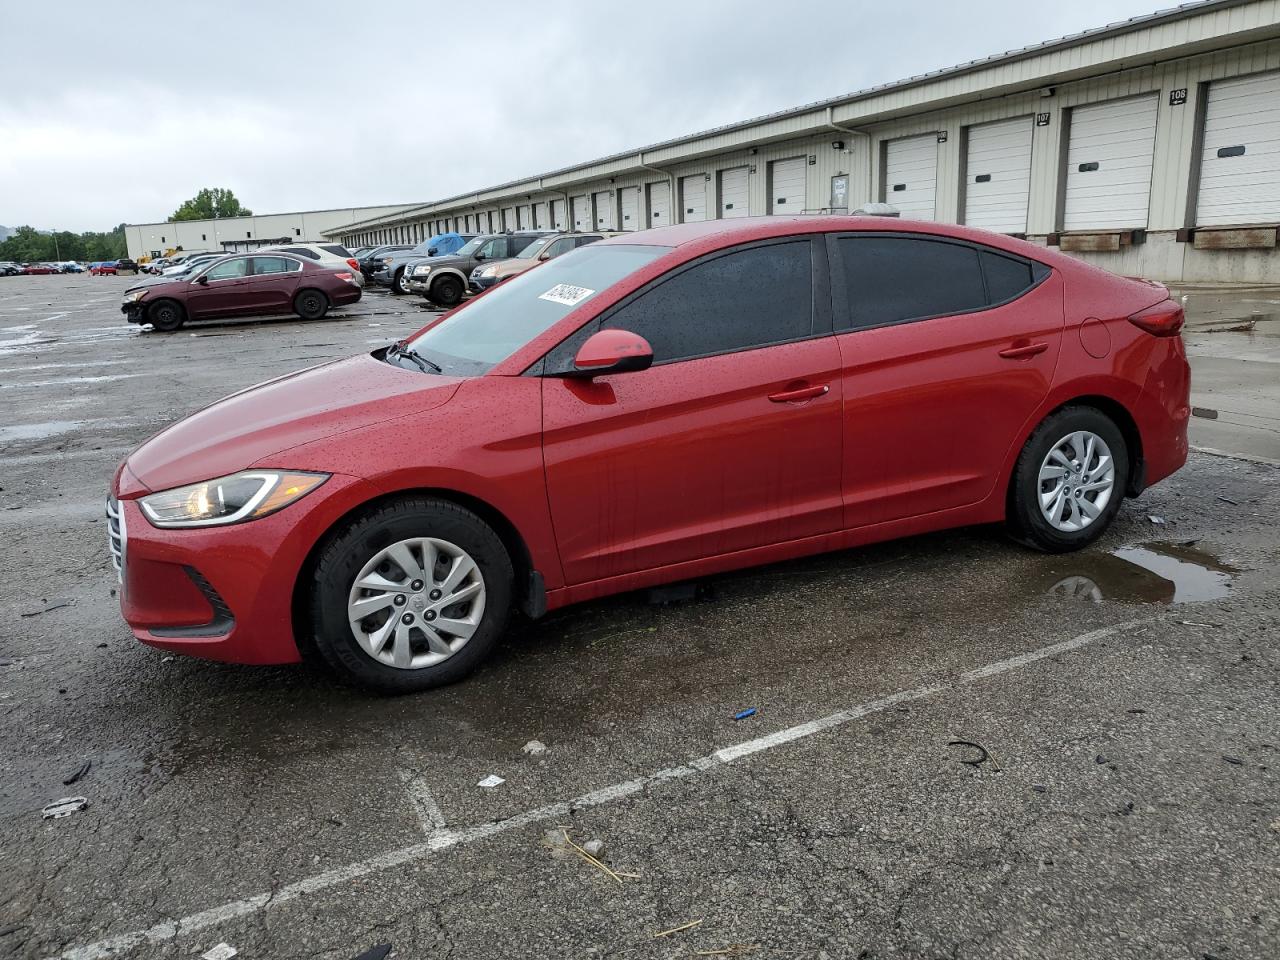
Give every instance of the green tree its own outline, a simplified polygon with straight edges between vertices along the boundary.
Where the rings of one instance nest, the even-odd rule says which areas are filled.
[[[60,231],[43,233],[30,226],[19,227],[13,235],[0,244],[0,261],[31,262],[76,260],[82,261],[114,260],[125,256],[127,248],[123,223],[109,232],[90,231],[78,234],[68,231]]]
[[[169,217],[169,221],[179,221],[251,216],[253,211],[243,207],[229,188],[202,188],[195,197],[186,201]]]

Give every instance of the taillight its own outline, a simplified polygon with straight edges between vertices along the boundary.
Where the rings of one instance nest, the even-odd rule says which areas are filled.
[[[336,277],[341,280],[350,282],[353,281],[353,276],[351,273],[343,272],[336,273]]]
[[[346,261],[350,267],[354,270],[359,270],[359,264],[357,260],[353,258],[348,258]]]
[[[1171,299],[1162,302],[1131,315],[1127,319],[1136,326],[1148,333],[1158,337],[1171,337],[1179,334],[1184,324],[1185,317],[1182,306]]]

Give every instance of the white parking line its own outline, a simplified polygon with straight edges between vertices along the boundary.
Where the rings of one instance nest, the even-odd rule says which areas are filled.
[[[1144,618],[1094,630],[1073,638],[962,673],[952,682],[903,690],[883,698],[719,750],[679,765],[495,821],[457,830],[446,829],[437,804],[420,777],[401,773],[428,840],[296,881],[274,890],[159,924],[70,949],[48,960],[102,960],[143,945],[164,942],[248,915],[400,865],[426,860],[440,852],[536,823],[563,819],[574,809],[594,807],[629,797],[667,781],[691,777],[736,761],[840,726],[910,701],[923,699],[961,686],[1021,668],[1145,624],[1157,622],[1158,618]]]

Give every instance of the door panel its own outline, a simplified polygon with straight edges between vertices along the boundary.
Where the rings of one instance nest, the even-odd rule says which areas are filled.
[[[702,174],[681,178],[680,183],[682,210],[682,222],[699,222],[706,219],[706,177]]]
[[[671,221],[671,197],[670,184],[666,181],[650,183],[648,188],[649,194],[649,226],[656,227],[669,225]]]
[[[832,336],[673,363],[590,381],[550,377],[543,379],[544,445],[548,495],[567,584],[576,584],[684,561],[834,531],[842,525],[839,350]],[[817,396],[774,396],[826,385],[830,390]]]
[[[775,161],[770,164],[771,174],[770,211],[774,214],[801,213],[805,209],[806,183],[806,159],[801,157],[784,160]]]
[[[640,190],[635,188],[626,188],[621,191],[621,209],[622,219],[620,227],[623,231],[633,231],[644,229],[645,225],[639,216],[640,198]]]
[[[720,200],[719,217],[724,218],[734,218],[749,216],[749,197],[748,168],[744,166],[720,171]]]
[[[1012,304],[974,312],[838,334],[844,376],[844,489],[847,527],[855,527],[977,503],[991,493],[1007,454],[1025,423],[1048,394],[1056,366],[1064,321],[1062,280],[1055,273]],[[1046,345],[1042,351],[1023,350],[1004,357],[1011,347],[1035,347]]]
[[[936,217],[936,188],[938,145],[936,132],[925,135],[888,141],[885,147],[885,201],[895,206],[903,217],[933,221]]]

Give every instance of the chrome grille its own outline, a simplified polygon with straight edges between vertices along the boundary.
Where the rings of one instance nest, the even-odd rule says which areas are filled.
[[[127,538],[124,513],[123,509],[115,498],[109,498],[106,507],[106,513],[109,538],[109,547],[112,563],[120,581],[123,582],[123,573]]]

